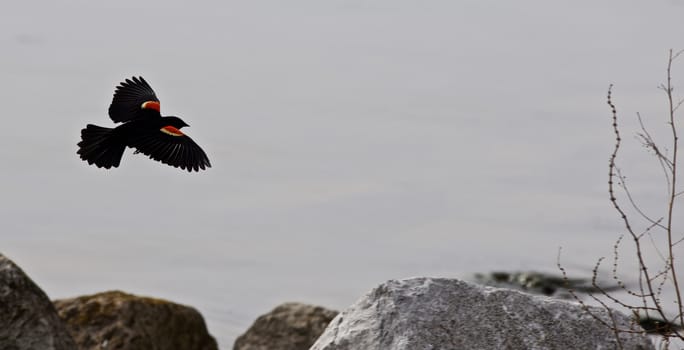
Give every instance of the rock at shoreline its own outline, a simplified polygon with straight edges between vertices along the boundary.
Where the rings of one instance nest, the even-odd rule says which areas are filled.
[[[493,287],[503,288],[516,289],[531,293],[567,299],[573,298],[567,291],[570,289],[576,292],[585,293],[597,293],[601,290],[606,291],[611,291],[621,288],[616,284],[610,284],[600,281],[595,281],[599,287],[594,286],[592,282],[592,278],[568,278],[560,274],[556,274],[531,271],[496,271],[489,273],[475,273],[474,278],[477,283]]]
[[[59,317],[52,303],[45,293],[15,264],[4,255],[0,254],[0,349],[17,349],[74,350],[76,346]]]
[[[308,350],[320,335],[332,319],[339,313],[322,307],[296,303],[284,303],[270,312],[259,317],[249,329],[235,341],[233,350],[274,350],[278,349],[289,350]]]
[[[111,291],[70,299],[56,300],[54,303],[79,349],[83,349],[170,350],[180,349],[189,350],[217,350],[217,344],[213,337],[209,334],[201,314],[193,308],[159,299],[135,296],[118,291]]]
[[[617,348],[615,334],[598,322],[577,304],[545,297],[531,295],[512,290],[486,287],[453,279],[414,278],[405,280],[391,280],[377,287],[335,318],[310,350],[354,350],[377,349],[407,350],[420,349],[478,349],[483,350],[514,349],[612,349]],[[651,350],[655,347],[646,336],[636,333],[621,333],[620,340],[624,350]],[[620,329],[636,329],[628,317],[616,312],[611,312]],[[591,311],[603,319],[611,322],[605,309],[592,307]]]

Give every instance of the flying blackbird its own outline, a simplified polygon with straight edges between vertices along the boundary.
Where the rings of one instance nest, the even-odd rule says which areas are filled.
[[[160,113],[160,103],[150,85],[141,77],[132,77],[119,84],[115,91],[112,103],[109,108],[109,116],[116,123],[124,123],[114,128],[107,128],[89,124],[81,132],[81,140],[78,144],[80,158],[92,165],[105,168],[118,167],[124,151],[127,146],[136,149],[135,153],[142,153],[153,159],[178,168],[184,169],[189,172],[203,170],[211,166],[207,155],[192,139],[179,130],[188,125],[178,117],[172,116],[162,117]]]

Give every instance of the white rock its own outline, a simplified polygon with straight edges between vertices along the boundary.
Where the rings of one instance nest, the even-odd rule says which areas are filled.
[[[453,279],[423,278],[415,278],[403,280],[391,280],[377,287],[335,318],[310,350],[429,350],[472,349],[483,350],[522,349],[605,350],[617,348],[615,334],[586,313],[578,304],[549,298],[531,295],[512,290],[486,287]],[[623,350],[646,350],[655,348],[647,337],[641,334],[621,333],[620,338]],[[636,330],[627,317],[619,312],[611,312],[620,328]],[[605,319],[609,319],[607,311],[601,308],[591,308],[593,312]]]

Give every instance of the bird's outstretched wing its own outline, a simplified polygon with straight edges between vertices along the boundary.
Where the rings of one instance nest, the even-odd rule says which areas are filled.
[[[109,117],[116,123],[139,119],[160,117],[160,106],[159,101],[150,85],[141,77],[132,77],[131,79],[127,79],[116,87],[112,102],[109,108]]]
[[[146,155],[153,159],[169,165],[189,171],[189,172],[203,170],[212,166],[206,154],[191,138],[184,134],[179,130],[171,126],[166,126],[156,131],[151,131],[147,133],[139,134],[132,138],[130,145],[138,150],[136,151]]]

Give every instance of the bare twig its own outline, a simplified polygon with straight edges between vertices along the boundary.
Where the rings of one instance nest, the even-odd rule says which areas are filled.
[[[642,139],[645,146],[652,149],[656,155],[656,157],[660,164],[665,176],[668,191],[670,187],[670,172],[672,168],[672,164],[665,154],[662,153],[654,140],[646,128],[640,113],[637,112],[637,117],[642,133],[638,134]]]
[[[684,312],[682,312],[682,294],[679,285],[675,265],[675,256],[673,248],[673,235],[672,228],[674,207],[677,194],[676,187],[678,144],[678,135],[675,117],[675,111],[673,95],[673,88],[671,80],[671,71],[673,60],[677,58],[684,50],[674,53],[670,49],[667,70],[667,96],[669,107],[669,123],[671,127],[671,131],[673,147],[670,195],[668,206],[667,221],[667,234],[669,250],[669,261],[671,276],[676,296],[679,313],[679,323],[684,325]]]
[[[626,182],[626,178],[622,174],[620,168],[615,168],[615,173],[616,171],[617,176],[620,180],[619,186],[620,186],[627,197],[634,210],[647,221],[651,223],[653,226],[657,226],[665,230],[665,226],[659,223],[664,219],[660,217],[657,221],[653,219],[642,211],[640,207],[634,200],[628,187]]]
[[[612,124],[615,137],[615,142],[614,149],[610,157],[609,164],[609,176],[608,187],[610,200],[615,210],[619,213],[625,227],[632,238],[635,245],[638,264],[641,273],[644,277],[643,281],[646,285],[646,290],[643,294],[649,296],[656,309],[662,309],[659,302],[655,296],[653,284],[643,254],[639,237],[635,232],[628,217],[618,202],[615,194],[614,185],[614,180],[616,176],[616,159],[621,143],[621,138],[618,123],[617,111],[615,106],[612,101],[612,83],[609,87],[607,95],[607,103],[610,107],[612,115]]]
[[[650,332],[659,332],[662,337],[661,346],[669,347],[672,337],[684,342],[684,308],[683,303],[684,291],[681,290],[676,269],[676,246],[684,242],[681,231],[675,229],[675,219],[677,199],[684,194],[681,189],[677,189],[679,141],[677,119],[674,114],[684,103],[684,99],[676,99],[673,92],[672,75],[673,60],[684,54],[684,50],[676,52],[669,50],[666,82],[658,87],[665,92],[668,104],[668,124],[670,144],[665,147],[654,139],[640,113],[636,113],[641,131],[636,135],[642,143],[657,159],[665,180],[667,199],[665,214],[658,218],[647,213],[633,195],[621,170],[617,164],[617,159],[622,143],[621,131],[618,125],[618,113],[612,98],[613,84],[609,86],[606,101],[611,111],[613,132],[615,136],[614,148],[609,157],[608,192],[610,203],[619,215],[626,232],[618,238],[613,247],[612,277],[619,289],[631,296],[639,298],[639,302],[631,302],[610,294],[614,292],[600,286],[597,281],[603,258],[598,259],[592,271],[592,285],[595,292],[588,295],[608,312],[609,320],[598,316],[596,309],[590,309],[570,287],[566,272],[558,261],[558,266],[562,273],[571,296],[595,319],[613,331],[618,341],[620,332],[634,333],[635,330],[619,329],[606,303],[613,303],[633,311],[636,320]],[[618,273],[619,248],[624,237],[630,237],[635,251],[638,285],[634,288],[628,288]],[[655,255],[648,249],[648,260],[643,240],[647,237],[654,250],[661,267],[649,266]],[[667,317],[666,307],[670,308],[672,300],[670,290],[675,296],[674,303],[677,309],[674,316]],[[632,209],[627,211],[623,206],[623,200],[619,200],[616,188],[622,191]],[[668,247],[663,247],[665,239]]]

